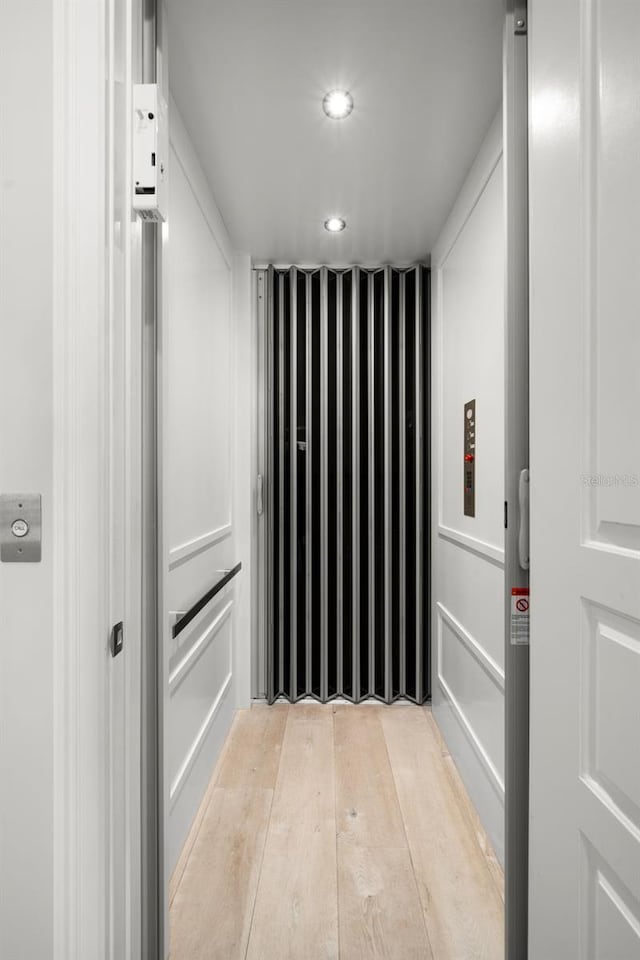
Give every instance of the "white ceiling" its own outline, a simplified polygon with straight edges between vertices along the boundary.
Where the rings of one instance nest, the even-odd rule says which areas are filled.
[[[251,254],[256,262],[297,263],[406,263],[424,259],[430,251],[500,102],[503,0],[169,0],[169,68],[173,95],[191,135],[235,248]],[[331,121],[322,113],[321,100],[328,89],[347,88],[355,99],[354,111],[346,121]],[[340,235],[328,235],[322,223],[330,215],[344,216],[348,228]]]

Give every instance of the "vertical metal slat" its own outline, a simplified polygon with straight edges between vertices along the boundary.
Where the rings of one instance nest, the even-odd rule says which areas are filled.
[[[375,695],[375,644],[376,628],[375,605],[376,594],[375,587],[375,568],[376,554],[375,531],[376,527],[375,518],[375,347],[375,306],[374,273],[370,272],[368,276],[367,294],[368,298],[367,308],[368,326],[368,460],[368,606],[369,610],[368,637],[369,650],[368,677],[368,695]]]
[[[391,329],[391,288],[392,276],[390,267],[384,267],[384,314],[383,345],[384,393],[384,568],[385,593],[384,598],[384,694],[387,701],[392,700],[392,605],[395,598],[392,595],[392,544],[391,540],[392,518],[392,484],[391,461],[392,424],[391,417],[392,408],[391,397],[392,384]]]
[[[275,382],[274,360],[275,352],[274,329],[274,291],[275,275],[273,267],[269,267],[267,275],[267,307],[266,311],[267,325],[267,396],[266,400],[267,416],[267,482],[268,504],[267,530],[268,532],[266,584],[267,607],[266,612],[267,662],[267,695],[269,702],[273,702],[277,693],[275,681],[274,642],[275,631],[274,612],[274,585],[273,581],[274,567],[273,563],[275,540],[274,514],[275,500],[274,476],[275,431],[274,414]]]
[[[320,321],[320,465],[321,488],[320,519],[320,554],[321,568],[320,591],[321,600],[320,625],[321,648],[320,653],[320,697],[324,702],[328,697],[328,272],[326,267],[322,267],[320,272],[321,288]]]
[[[343,415],[343,345],[344,299],[343,272],[338,272],[337,277],[336,308],[336,489],[336,632],[337,660],[337,693],[344,696],[344,640],[343,625],[344,621],[343,598],[344,502],[343,480],[344,468],[343,446],[344,442]]]
[[[414,358],[415,368],[415,427],[416,515],[415,602],[416,684],[416,701],[421,704],[423,697],[423,676],[422,669],[423,647],[422,559],[423,553],[423,461],[422,384],[422,268],[418,267],[416,273],[415,332],[415,354]]]
[[[403,270],[400,274],[399,303],[399,425],[399,593],[399,627],[400,697],[406,696],[406,672],[407,668],[406,651],[406,539],[407,529],[406,480],[406,274]]]
[[[351,433],[352,445],[352,583],[352,630],[353,698],[357,703],[360,699],[360,520],[360,390],[359,361],[360,349],[359,340],[360,300],[360,271],[357,267],[352,270],[352,309],[351,342],[352,398],[352,429]]]
[[[305,687],[305,694],[310,695],[312,691],[312,562],[312,438],[312,302],[311,275],[307,273],[305,279],[305,314],[306,336],[306,423],[305,446],[306,455],[305,478],[306,493],[305,514],[305,540],[306,550],[305,573],[305,651],[306,656],[305,671],[306,682]]]
[[[297,581],[298,577],[297,562],[298,539],[297,524],[297,271],[294,266],[290,271],[290,356],[289,379],[290,411],[289,439],[290,455],[290,610],[290,695],[292,700],[297,700]]]
[[[279,638],[278,681],[278,694],[284,693],[284,552],[285,548],[284,537],[285,481],[285,412],[284,408],[285,386],[285,342],[284,319],[284,277],[283,273],[277,273],[278,289],[278,374],[278,437],[279,483],[278,491],[279,505],[279,528],[277,532],[279,547],[279,613],[278,624]]]

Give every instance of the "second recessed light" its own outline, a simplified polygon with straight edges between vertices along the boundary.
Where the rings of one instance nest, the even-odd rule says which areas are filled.
[[[352,112],[354,104],[351,94],[346,91],[336,89],[327,93],[323,100],[323,109],[326,115],[332,119],[344,119]]]
[[[325,221],[324,226],[327,231],[335,233],[343,231],[346,227],[346,223],[344,219],[337,217],[331,217]]]

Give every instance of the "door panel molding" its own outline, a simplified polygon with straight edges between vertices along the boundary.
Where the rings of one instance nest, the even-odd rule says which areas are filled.
[[[634,957],[640,955],[640,905],[619,877],[612,872],[609,866],[586,836],[581,833],[581,885],[580,937],[583,948],[581,955],[590,958],[604,957],[612,942],[623,949],[615,955],[622,957]]]
[[[580,689],[581,765],[581,779],[590,789],[595,789],[611,813],[627,827],[636,840],[640,840],[640,772],[638,764],[629,763],[628,759],[638,747],[633,732],[640,678],[640,621],[622,615],[584,598],[582,602],[582,663]]]
[[[633,152],[625,148],[625,138],[633,137],[633,126],[638,124],[629,65],[635,56],[633,18],[628,18],[625,3],[584,0],[581,13],[580,53],[581,141],[582,165],[581,192],[583,212],[581,281],[585,321],[583,336],[583,391],[585,415],[582,420],[583,448],[582,520],[585,539],[606,542],[611,549],[631,550],[640,559],[640,468],[633,442],[620,443],[622,436],[632,437],[636,428],[637,391],[633,388],[637,375],[637,351],[632,349],[624,333],[637,318],[628,314],[637,291],[637,265],[640,249],[635,212],[639,196]]]

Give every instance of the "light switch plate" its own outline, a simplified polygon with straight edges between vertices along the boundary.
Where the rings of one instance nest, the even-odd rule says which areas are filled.
[[[0,562],[32,563],[41,561],[41,494],[0,494]]]

